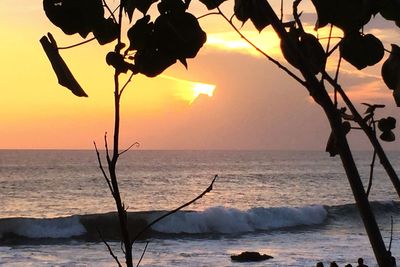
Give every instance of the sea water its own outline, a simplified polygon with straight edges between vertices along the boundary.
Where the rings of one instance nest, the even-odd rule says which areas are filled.
[[[315,266],[316,262],[323,261],[327,266],[330,261],[336,261],[341,267],[350,262],[354,266],[358,257],[363,257],[369,266],[377,266],[355,204],[347,179],[338,158],[330,158],[327,153],[320,152],[258,151],[131,151],[122,155],[118,165],[118,178],[125,205],[128,209],[130,222],[139,222],[134,227],[143,227],[143,222],[149,222],[199,195],[208,187],[214,176],[218,175],[212,191],[192,205],[156,224],[134,244],[134,260],[138,261],[147,242],[147,248],[140,266],[244,266],[231,261],[230,255],[246,251],[256,251],[273,256],[272,260],[244,265],[247,266]],[[22,150],[2,150],[0,154],[0,265],[9,266],[115,266],[115,262],[99,236],[99,232],[106,239],[122,263],[123,259],[116,220],[115,205],[106,182],[99,169],[96,154],[92,151]],[[374,172],[370,199],[386,244],[390,242],[392,217],[393,221],[392,251],[395,256],[400,256],[400,206],[399,199],[382,167],[377,162]],[[368,184],[372,152],[356,152],[354,156],[361,173],[364,184]],[[400,153],[392,152],[387,154],[400,174]]]

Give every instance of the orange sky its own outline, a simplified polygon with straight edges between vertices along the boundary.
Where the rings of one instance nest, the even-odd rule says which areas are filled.
[[[208,42],[195,60],[189,60],[189,71],[178,63],[153,80],[138,74],[122,97],[122,106],[121,144],[126,146],[135,141],[141,142],[141,149],[323,149],[329,133],[328,125],[320,109],[312,103],[305,90],[270,63],[260,56],[235,34],[221,18],[211,16],[202,19],[201,24],[208,33]],[[101,47],[94,42],[77,48],[60,52],[77,79],[88,94],[90,98],[78,98],[59,85],[39,42],[40,37],[50,31],[61,46],[75,43],[81,40],[79,36],[66,36],[48,21],[42,10],[42,0],[1,0],[0,5],[0,32],[2,36],[0,55],[1,60],[0,83],[0,149],[13,148],[64,148],[71,149],[92,148],[93,139],[100,142],[105,131],[112,132],[113,102],[113,69],[105,64],[105,55],[113,46]],[[344,63],[342,77],[356,103],[371,101],[388,104],[389,108],[386,113],[396,117],[399,112],[394,106],[391,95],[379,79],[380,67],[370,67],[363,73]],[[281,59],[278,40],[269,28],[260,34],[247,24],[242,30],[246,35],[276,58]],[[386,39],[398,39],[399,32],[371,30]],[[369,148],[357,133],[352,139],[355,148]],[[195,4],[192,12],[199,16],[207,12],[201,5]],[[398,142],[390,145],[390,149],[400,149]],[[228,12],[230,0],[222,5]],[[205,94],[199,94],[200,88],[206,88]],[[302,8],[311,12],[310,4]],[[281,1],[270,1],[276,6]],[[213,95],[209,91],[216,86]],[[307,29],[313,30],[311,23]]]

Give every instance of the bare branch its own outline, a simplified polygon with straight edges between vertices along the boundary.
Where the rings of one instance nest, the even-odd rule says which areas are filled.
[[[372,185],[373,176],[375,163],[376,157],[377,154],[375,149],[374,148],[373,154],[372,161],[370,165],[370,170],[369,181],[366,193],[367,197],[369,197],[369,195]],[[373,128],[372,128],[375,135],[376,137],[376,128],[375,121],[373,116],[372,114],[372,119],[371,123]]]
[[[372,182],[373,178],[374,168],[376,157],[377,154],[375,150],[374,150],[371,164],[370,165],[370,170],[369,181],[366,193],[367,197],[369,197],[369,194],[372,186]]]
[[[249,44],[257,51],[260,53],[273,63],[279,68],[280,68],[284,71],[290,76],[302,85],[306,87],[306,85],[305,81],[304,81],[291,71],[276,60],[270,56],[258,47],[242,34],[238,28],[234,25],[230,19],[228,19],[224,13],[218,8],[219,14],[226,20],[239,36],[243,39]]]
[[[341,86],[324,71],[322,74],[329,83],[335,88],[342,98],[345,103],[348,107],[354,117],[354,121],[356,121],[360,126],[366,134],[378,156],[380,160],[381,165],[383,166],[389,177],[399,197],[400,197],[400,181],[394,169],[386,155],[386,154],[373,131],[366,123],[344,91]]]
[[[117,10],[111,11],[111,10],[108,5],[106,1],[104,0],[103,1],[103,3],[106,8],[109,12],[111,17],[113,18],[114,22],[117,22],[116,17],[115,19],[114,12]]]
[[[99,165],[99,167],[105,179],[112,194],[114,197],[114,191],[109,178],[108,177],[104,169],[101,161],[100,154],[97,147],[96,142],[93,142],[94,144]]]
[[[293,16],[301,32],[304,32],[304,29],[301,22],[300,17],[301,14],[298,13],[298,6],[302,0],[297,0],[293,1]]]
[[[106,246],[110,254],[114,259],[118,265],[120,267],[122,267],[121,263],[119,262],[118,258],[113,252],[111,248],[107,242],[106,241],[101,234],[102,233],[98,230],[99,235],[101,239]]]
[[[212,191],[214,182],[215,182],[218,176],[216,174],[209,186],[198,196],[190,201],[171,211],[161,216],[154,220],[141,230],[132,240],[132,244],[145,232],[152,226],[158,222],[171,215],[188,206],[192,204],[201,198],[208,193]]]
[[[390,240],[388,248],[389,253],[391,250],[391,249],[393,238],[393,216],[391,216],[391,225],[390,236]]]
[[[211,12],[206,14],[205,14],[198,17],[197,16],[197,20],[199,20],[208,16],[213,15],[219,15],[219,13],[217,12]]]
[[[108,164],[110,164],[111,160],[109,152],[107,137],[107,132],[105,132],[104,139],[105,146],[106,152],[106,156]]]
[[[331,24],[330,26],[329,37],[328,35],[328,40],[326,48],[326,53],[330,52],[329,51],[330,45],[332,38],[333,24]]]
[[[341,41],[340,41],[327,53],[327,57],[329,57],[332,53],[336,51],[337,48],[339,48]]]
[[[96,39],[97,38],[93,37],[89,39],[75,44],[68,46],[63,47],[59,47],[56,49],[61,50],[68,49],[76,47],[90,42]]]
[[[139,267],[140,264],[143,258],[148,246],[149,242],[146,242],[146,244],[144,248],[140,258],[137,264],[137,267]]]
[[[138,147],[140,146],[140,143],[136,142],[131,145],[126,149],[120,152],[119,155],[120,156],[125,153],[129,151],[131,148],[135,146]]]
[[[119,96],[121,96],[127,86],[131,81],[133,77],[135,74],[136,73],[131,73],[130,77],[128,79],[122,87],[119,93]]]

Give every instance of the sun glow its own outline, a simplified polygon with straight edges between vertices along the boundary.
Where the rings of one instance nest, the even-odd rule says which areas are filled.
[[[174,89],[175,95],[177,98],[186,102],[190,105],[201,95],[206,95],[212,98],[216,85],[193,81],[182,79],[162,74],[160,77],[175,82]]]
[[[201,94],[207,95],[210,97],[212,97],[215,89],[216,87],[215,85],[199,83],[195,83],[193,87],[193,98],[190,102],[191,105]]]

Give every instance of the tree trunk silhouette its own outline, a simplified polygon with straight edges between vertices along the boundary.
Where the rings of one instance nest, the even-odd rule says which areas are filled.
[[[266,9],[267,15],[270,20],[272,26],[280,38],[287,46],[293,55],[295,55],[299,62],[299,69],[306,82],[305,87],[313,98],[323,109],[329,121],[336,143],[338,151],[350,185],[354,197],[368,236],[378,264],[381,267],[386,267],[391,266],[390,256],[386,248],[377,223],[371,208],[362,183],[361,179],[346,138],[342,123],[340,114],[330,98],[323,84],[318,81],[315,76],[310,72],[309,63],[302,55],[298,49],[289,37],[282,23],[279,19],[267,0],[266,1]]]

